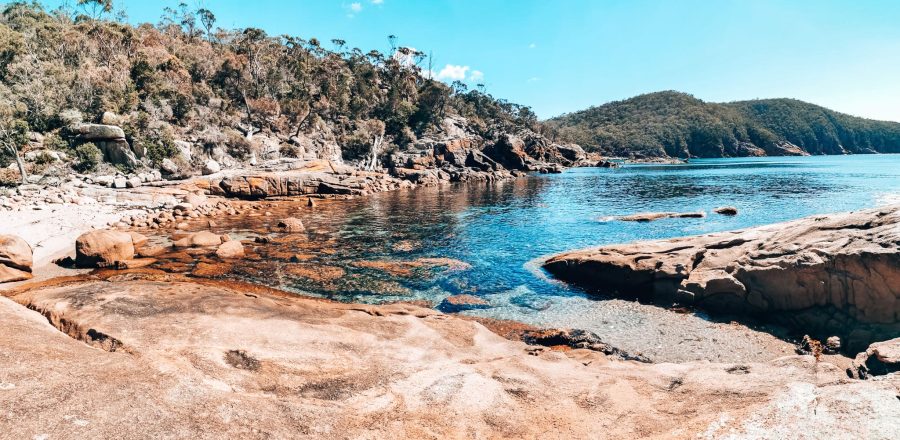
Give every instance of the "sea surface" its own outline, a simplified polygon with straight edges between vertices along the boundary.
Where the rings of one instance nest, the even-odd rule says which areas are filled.
[[[322,202],[313,210],[298,202],[273,205],[272,216],[240,220],[240,224],[223,224],[231,233],[256,235],[282,216],[291,215],[301,218],[310,232],[306,241],[268,244],[257,249],[262,261],[250,261],[233,276],[301,293],[347,301],[375,303],[402,300],[426,300],[441,310],[441,302],[450,295],[471,294],[487,300],[489,307],[461,312],[469,315],[516,320],[540,326],[584,328],[595,332],[605,340],[627,350],[641,352],[657,360],[680,361],[707,359],[736,362],[785,354],[788,346],[743,327],[711,319],[700,312],[680,314],[652,305],[592,296],[546,278],[533,261],[541,257],[576,248],[738,229],[813,215],[900,203],[900,155],[835,156],[690,160],[686,165],[627,165],[619,169],[579,168],[553,175],[541,175],[491,184],[466,184],[383,193],[363,198]],[[706,218],[668,219],[647,223],[621,222],[613,217],[645,211],[706,211]],[[724,216],[713,213],[713,208],[726,205],[738,208],[738,216]],[[440,258],[458,261],[442,265],[420,264],[422,258]],[[325,272],[325,280],[306,272],[339,267],[339,272]],[[288,254],[301,254],[291,262]],[[298,264],[307,269],[290,270]]]

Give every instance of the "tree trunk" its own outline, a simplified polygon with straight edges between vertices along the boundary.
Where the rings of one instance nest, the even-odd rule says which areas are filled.
[[[27,183],[27,176],[24,163],[17,149],[14,148],[13,151],[19,170],[23,184]]]
[[[365,169],[370,171],[374,170],[377,163],[377,157],[380,152],[381,145],[383,141],[383,136],[374,136],[372,146],[370,152],[370,157],[365,161],[364,166]]]

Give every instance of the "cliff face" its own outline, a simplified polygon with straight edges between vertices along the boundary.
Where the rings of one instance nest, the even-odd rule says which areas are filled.
[[[569,252],[552,257],[544,263],[545,269],[558,278],[592,290],[629,295],[645,296],[666,303],[694,304],[713,310],[755,315],[787,323],[800,331],[824,338],[837,334],[846,340],[851,353],[864,349],[871,342],[896,337],[900,332],[900,205],[857,212],[811,217],[795,221],[738,231],[666,240],[642,242]]]
[[[827,154],[900,153],[900,123],[865,119],[836,112],[823,107],[793,99],[773,99],[718,103],[705,102],[683,93],[667,91],[647,94],[560,116],[546,122],[548,127],[552,127],[558,140],[578,143],[590,150],[609,155],[628,157],[722,157]]]
[[[725,435],[752,437],[761,428],[779,438],[798,430],[817,438],[897,438],[900,409],[896,403],[896,378],[857,382],[829,363],[817,362],[810,356],[782,358],[771,363],[735,364],[698,363],[657,365],[611,360],[591,350],[553,351],[503,339],[477,323],[410,305],[365,306],[302,298],[252,286],[191,282],[183,277],[144,271],[102,273],[70,284],[31,286],[0,300],[0,432],[15,438],[47,437],[112,438],[182,437],[189,438],[424,438],[541,438],[550,433],[565,438],[690,438]]]

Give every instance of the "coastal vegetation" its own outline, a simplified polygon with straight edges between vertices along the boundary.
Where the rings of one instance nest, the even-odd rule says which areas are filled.
[[[239,162],[266,154],[267,142],[253,142],[254,135],[261,134],[274,142],[276,155],[292,157],[305,151],[321,155],[326,150],[338,159],[369,159],[410,146],[419,138],[442,130],[441,123],[448,115],[464,118],[467,130],[487,140],[504,131],[524,130],[537,124],[536,115],[529,108],[492,97],[482,85],[438,82],[424,66],[426,53],[399,45],[399,37],[387,36],[388,51],[351,48],[343,39],[323,40],[285,35],[270,35],[258,28],[226,29],[218,26],[214,11],[182,4],[165,10],[158,24],[131,25],[109,0],[79,0],[77,4],[49,10],[38,2],[17,1],[7,4],[0,15],[0,123],[4,163],[29,147],[27,133],[51,134],[60,141],[52,146],[73,155],[78,145],[88,140],[73,129],[82,123],[99,123],[120,126],[141,163],[126,161],[119,165],[160,167],[164,159],[171,159],[184,169],[201,166],[179,155],[178,141],[189,141],[211,156],[216,148]]]
[[[865,119],[836,112],[816,105],[793,99],[771,99],[718,103],[705,102],[686,93],[664,91],[639,96],[559,116],[546,122],[547,130],[560,141],[579,143],[587,150],[621,157],[726,157],[772,155],[890,153],[900,152],[900,123]]]

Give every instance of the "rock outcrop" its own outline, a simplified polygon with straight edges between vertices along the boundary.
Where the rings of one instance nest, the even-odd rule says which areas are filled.
[[[12,235],[0,235],[0,283],[19,281],[26,280],[32,278],[33,253],[32,249],[28,243],[20,237]]]
[[[75,261],[77,266],[87,268],[115,266],[119,263],[123,263],[134,258],[135,252],[132,236],[126,232],[107,230],[95,230],[83,234],[76,239],[76,257]]]
[[[855,358],[852,365],[848,370],[848,374],[853,377],[864,379],[874,376],[889,374],[900,371],[900,338],[895,338],[890,340],[874,343],[869,346],[867,350],[858,354]]]
[[[92,142],[103,152],[105,160],[113,164],[125,165],[131,167],[135,167],[138,162],[138,158],[126,139],[124,131],[118,126],[95,124],[82,124],[77,129],[80,140],[87,142]]]
[[[11,438],[149,438],[166,437],[207,438],[545,438],[549,433],[558,438],[760,438],[791,438],[799,431],[812,438],[898,438],[897,378],[874,381],[849,380],[841,369],[808,356],[785,357],[769,363],[729,364],[716,363],[656,364],[611,360],[597,351],[575,348],[559,351],[503,339],[478,323],[407,304],[372,306],[311,299],[246,285],[233,286],[208,280],[196,285],[168,274],[158,279],[134,272],[107,280],[22,289],[0,299],[0,433]],[[592,338],[575,335],[575,345],[596,345]]]
[[[691,237],[610,246],[563,253],[544,261],[544,268],[559,279],[593,290],[623,295],[648,297],[663,303],[695,304],[711,310],[756,315],[786,323],[821,340],[833,335],[839,335],[849,350],[860,350],[874,341],[895,337],[900,331],[900,205],[863,211],[811,217],[795,221],[744,230]]]

